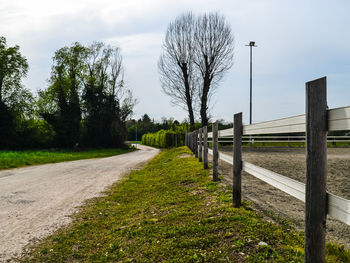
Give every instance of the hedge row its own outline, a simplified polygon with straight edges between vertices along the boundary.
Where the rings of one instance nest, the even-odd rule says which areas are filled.
[[[155,133],[148,133],[143,135],[142,138],[142,144],[155,147],[162,148],[168,148],[178,146],[183,146],[185,143],[185,134],[182,132],[176,132],[169,130],[161,130]]]

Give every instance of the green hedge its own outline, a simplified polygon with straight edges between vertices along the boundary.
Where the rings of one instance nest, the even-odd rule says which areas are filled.
[[[169,130],[161,130],[155,133],[148,133],[143,135],[142,138],[142,144],[160,148],[168,148],[178,146],[183,146],[185,142],[185,134],[182,132],[176,132]]]

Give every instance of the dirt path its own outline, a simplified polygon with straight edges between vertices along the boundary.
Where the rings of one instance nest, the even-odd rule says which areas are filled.
[[[157,154],[159,150],[150,147],[138,145],[139,150],[134,152],[106,158],[96,159],[90,159],[52,164],[0,171],[0,262],[4,262],[22,251],[27,244],[47,236],[58,228],[71,222],[70,215],[77,211],[77,207],[83,204],[85,200],[100,195],[103,190],[119,179],[130,170],[139,167]]]
[[[242,192],[245,199],[252,201],[258,210],[267,212],[272,211],[276,215],[282,218],[292,220],[294,224],[299,230],[303,231],[304,227],[304,212],[305,208],[304,203],[265,183],[243,171],[242,178]],[[243,148],[243,160],[286,176],[305,183],[305,149],[291,148]],[[327,187],[330,192],[345,198],[350,199],[350,148],[328,148],[328,170]],[[327,221],[327,240],[343,244],[346,248],[350,249],[350,227],[328,216]],[[232,184],[232,166],[220,160],[219,165],[219,172],[231,186]],[[232,148],[222,148],[221,151],[227,154],[232,154]]]

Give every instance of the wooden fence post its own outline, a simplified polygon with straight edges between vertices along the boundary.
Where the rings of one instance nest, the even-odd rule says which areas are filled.
[[[306,83],[306,170],[305,223],[305,263],[316,262],[320,263],[325,262],[325,241],[327,197],[326,188],[327,166],[327,125],[328,127],[327,112],[326,77],[315,80]]]
[[[194,155],[195,153],[195,142],[196,144],[195,139],[195,131],[193,131],[192,134],[192,151]]]
[[[218,160],[219,156],[218,145],[218,122],[216,121],[212,126],[212,138],[213,156],[213,181],[218,181]]]
[[[195,157],[198,158],[198,130],[196,130],[194,131],[195,137]]]
[[[234,115],[234,128],[233,149],[233,199],[234,207],[239,208],[241,205],[241,182],[242,160],[242,113],[238,113]]]
[[[186,130],[185,135],[185,146],[188,146],[187,140],[187,136],[188,132]]]
[[[202,162],[202,158],[203,154],[202,153],[202,148],[203,144],[202,139],[203,132],[201,131],[204,129],[200,128],[199,131],[199,162]]]
[[[193,132],[191,132],[190,137],[190,142],[191,148],[190,146],[192,153],[193,151]]]
[[[203,148],[204,148],[203,152],[204,168],[204,169],[208,169],[208,142],[207,138],[208,138],[207,130],[207,126],[204,126],[203,129]]]
[[[192,151],[194,155],[195,153],[195,131],[193,131],[192,134]]]

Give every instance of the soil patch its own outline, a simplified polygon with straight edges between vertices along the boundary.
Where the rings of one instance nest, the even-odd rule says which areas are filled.
[[[304,203],[296,199],[252,176],[244,172],[242,173],[242,190],[244,198],[253,202],[257,208],[267,214],[274,214],[274,216],[286,219],[290,219],[299,230],[304,230],[304,211],[305,207]],[[243,147],[243,160],[275,172],[289,177],[304,183],[306,182],[305,173],[306,169],[305,158],[305,148],[247,148]],[[350,148],[329,148],[327,153],[328,155],[328,172],[327,185],[329,192],[350,200]],[[348,250],[350,247],[350,227],[328,216],[327,221],[327,240],[343,244]],[[232,166],[222,161],[219,161],[219,172],[224,178],[226,182],[232,185]],[[232,154],[232,147],[226,147],[219,150],[227,154]]]

